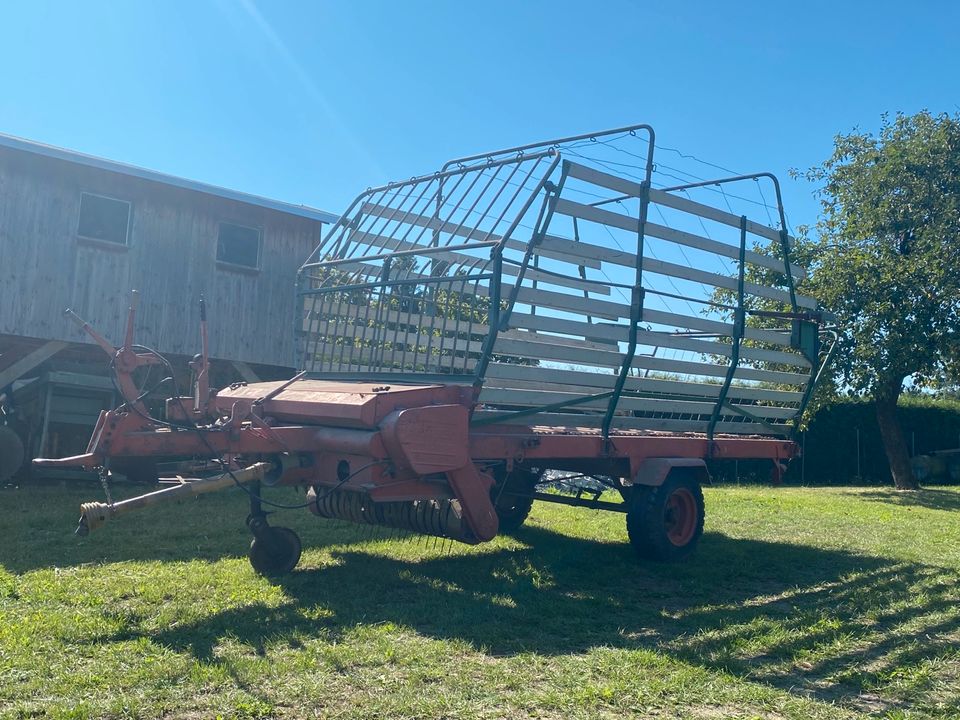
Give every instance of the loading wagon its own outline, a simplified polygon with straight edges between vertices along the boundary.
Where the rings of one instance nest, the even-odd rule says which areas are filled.
[[[264,489],[276,485],[305,487],[305,507],[320,517],[396,528],[476,544],[520,527],[535,500],[625,513],[629,541],[643,558],[679,561],[695,550],[704,526],[703,486],[711,459],[766,459],[776,477],[798,452],[793,434],[829,353],[827,315],[795,286],[807,272],[791,260],[792,247],[777,179],[766,172],[667,185],[654,161],[655,135],[648,125],[637,125],[456,159],[434,173],[369,189],[356,198],[297,273],[294,327],[299,372],[289,380],[209,389],[205,309],[201,313],[201,352],[195,357],[191,396],[172,389],[163,419],[147,414],[138,380],[143,367],[166,364],[159,354],[134,342],[135,302],[131,304],[125,341],[118,350],[78,318],[78,322],[109,353],[124,403],[101,416],[84,455],[35,461],[36,465],[99,468],[108,501],[83,504],[78,532],[86,534],[117,515],[173,498],[239,486],[249,494],[250,561],[259,573],[277,574],[292,570],[300,558],[301,542],[291,530],[268,524]],[[110,498],[110,467],[147,468],[174,458],[208,459],[215,471],[118,503]],[[747,197],[738,188],[759,192],[767,223],[734,212],[731,201]]]

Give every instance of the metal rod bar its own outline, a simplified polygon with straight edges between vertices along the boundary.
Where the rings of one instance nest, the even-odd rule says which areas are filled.
[[[578,507],[584,507],[594,509],[598,509],[624,513],[628,512],[628,507],[626,503],[619,503],[574,497],[553,493],[533,492],[532,496],[535,500]]]
[[[328,232],[308,258],[310,260],[319,255],[330,240],[336,236],[338,232],[342,235],[342,227],[349,226],[352,221],[348,219],[351,213],[360,206],[378,193],[383,194],[391,190],[429,180],[439,180],[476,170],[476,168],[460,168],[452,170],[445,170],[432,175],[415,177],[409,180],[391,183],[378,187],[369,189],[354,199],[354,200],[338,221]],[[539,157],[547,157],[556,155],[555,150],[549,149],[539,153],[527,156],[523,159],[529,160]],[[518,160],[515,158],[506,158],[498,160],[491,161],[485,168],[508,164]],[[301,266],[300,271],[306,266],[322,264],[322,263],[307,263]]]
[[[518,153],[524,153],[528,150],[540,147],[557,148],[564,144],[581,140],[604,137],[611,135],[625,133],[634,134],[638,131],[643,130],[649,132],[651,149],[653,144],[653,128],[646,124],[636,124],[603,131],[572,136],[513,147],[505,149],[458,158],[447,161],[441,170],[445,170],[455,164],[460,165],[484,158],[493,158],[499,155]]]
[[[493,277],[493,272],[488,272],[477,275],[453,276],[447,277],[439,276],[434,279],[417,278],[391,281],[390,286],[441,284],[458,282],[464,279],[471,280],[487,280]],[[385,287],[383,281],[363,283],[324,288],[305,292],[302,295],[320,295],[351,290],[371,289]]]
[[[392,251],[364,257],[363,261],[370,261],[408,255],[428,255],[446,251],[448,247],[431,247],[425,246],[420,248]],[[359,259],[351,257],[351,258],[338,259],[302,266],[301,270],[311,267],[332,267],[344,264],[356,263]],[[457,250],[465,250],[496,246],[500,241],[475,241],[468,244],[456,246]]]
[[[507,329],[512,311],[519,291],[533,254],[535,246],[540,242],[553,214],[554,201],[562,190],[566,176],[562,174],[558,185],[552,189],[548,187],[542,202],[530,241],[528,243],[522,260],[519,264],[519,271],[507,302],[506,310],[500,321],[500,330]],[[535,312],[535,306],[531,306],[531,310]],[[533,287],[536,289],[536,282]]]
[[[707,432],[708,439],[713,440],[715,428],[720,416],[721,409],[725,404],[728,391],[736,373],[739,364],[740,348],[745,329],[744,296],[745,261],[747,232],[747,217],[742,215],[740,225],[740,255],[738,263],[737,304],[734,312],[731,357],[730,365],[711,417]]]
[[[482,425],[491,424],[537,414],[544,413],[584,404],[609,397],[613,395],[614,391],[585,396],[533,408],[527,408],[523,410],[506,412],[502,415],[487,417],[473,421],[472,425]]]

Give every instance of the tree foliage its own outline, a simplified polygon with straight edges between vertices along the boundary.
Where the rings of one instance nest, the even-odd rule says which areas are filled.
[[[813,234],[804,228],[796,248],[798,260],[812,270],[802,289],[836,314],[841,335],[834,368],[839,386],[851,394],[874,398],[892,472],[899,487],[913,485],[906,450],[892,414],[906,379],[915,387],[943,386],[957,381],[960,368],[960,116],[921,114],[885,116],[879,134],[856,131],[836,136],[833,154],[824,162],[799,175],[817,184],[823,212]]]
[[[838,315],[841,334],[836,366],[842,383],[856,394],[883,396],[909,376],[915,386],[940,386],[956,378],[960,356],[960,118],[923,112],[913,116],[897,115],[892,121],[886,118],[878,136],[859,132],[836,136],[833,156],[804,174],[807,179],[819,183],[822,214],[814,238],[802,237],[798,250],[809,259],[814,272],[804,289]]]

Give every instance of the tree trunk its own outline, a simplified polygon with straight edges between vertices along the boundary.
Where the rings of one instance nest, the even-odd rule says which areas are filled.
[[[896,416],[897,400],[902,388],[902,380],[890,381],[886,388],[875,398],[876,412],[879,428],[895,486],[900,490],[916,490],[919,486],[913,473],[906,442]]]

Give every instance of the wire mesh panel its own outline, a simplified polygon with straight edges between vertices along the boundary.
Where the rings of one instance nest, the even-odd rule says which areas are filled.
[[[632,430],[788,434],[805,403],[818,365],[817,303],[794,289],[806,272],[790,260],[791,243],[775,179],[762,175],[669,184],[679,170],[654,166],[653,130],[639,126],[453,161],[438,173],[370,190],[357,199],[300,271],[301,314],[298,325],[301,366],[317,377],[410,379],[483,384],[473,422],[510,422]],[[761,182],[773,185],[777,204],[768,206]],[[767,222],[751,217],[759,208]]]
[[[368,191],[357,200],[300,271],[299,292],[301,300],[300,345],[302,367],[314,374],[439,375],[473,380],[485,356],[485,345],[492,340],[491,322],[500,310],[501,278],[518,275],[517,265],[502,266],[503,256],[522,254],[530,241],[513,238],[521,224],[535,223],[542,214],[547,178],[556,168],[560,158],[552,150],[459,168]]]

